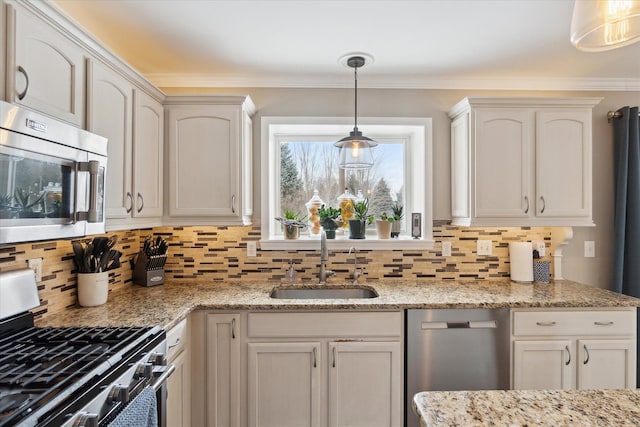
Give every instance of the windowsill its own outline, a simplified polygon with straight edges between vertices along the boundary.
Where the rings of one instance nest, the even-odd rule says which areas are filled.
[[[352,247],[359,250],[426,250],[434,248],[434,240],[416,239],[406,236],[401,236],[396,239],[379,239],[374,235],[368,236],[364,239],[352,239],[342,236],[337,236],[336,239],[327,239],[327,246],[329,250],[342,250],[347,251]],[[305,236],[296,240],[272,239],[260,241],[260,250],[319,250],[320,246],[320,238],[312,238]]]

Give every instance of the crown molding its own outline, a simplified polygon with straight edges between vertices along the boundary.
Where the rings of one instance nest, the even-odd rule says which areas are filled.
[[[488,78],[444,78],[417,76],[386,75],[367,75],[359,77],[359,88],[388,89],[440,89],[463,90],[532,90],[536,91],[555,90],[580,91],[640,91],[640,78],[567,78],[563,77],[551,78],[538,77]],[[209,87],[226,88],[237,87],[248,88],[252,87],[269,88],[352,88],[353,82],[343,76],[317,75],[302,76],[298,75],[261,75],[263,76],[216,74],[193,74],[149,73],[145,77],[159,88],[182,87]]]

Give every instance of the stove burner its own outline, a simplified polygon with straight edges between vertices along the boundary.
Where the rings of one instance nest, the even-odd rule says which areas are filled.
[[[13,393],[0,397],[0,415],[7,415],[17,409],[21,407],[29,398],[29,394],[17,393]]]

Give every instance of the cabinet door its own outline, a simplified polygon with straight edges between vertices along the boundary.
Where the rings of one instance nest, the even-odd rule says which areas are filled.
[[[475,208],[477,217],[528,217],[533,211],[533,202],[530,198],[530,188],[532,164],[532,114],[528,111],[516,111],[505,109],[493,109],[489,110],[476,110],[475,115],[476,129],[475,133],[475,173],[471,172],[475,179]]]
[[[175,366],[174,372],[167,381],[167,426],[178,427],[190,427],[190,416],[189,418],[191,401],[190,394],[190,371],[188,351],[183,351],[169,362]]]
[[[547,217],[591,217],[591,110],[572,112],[536,112],[536,215]]]
[[[578,355],[579,353],[577,388],[582,389],[624,389],[636,387],[636,346],[634,340],[593,339],[589,340],[578,340]]]
[[[161,217],[163,209],[162,201],[163,177],[163,154],[164,150],[163,137],[164,111],[161,104],[142,91],[136,90],[134,101],[133,170],[133,195],[136,201],[133,213],[134,217]]]
[[[88,130],[108,138],[108,158],[106,192],[106,218],[128,218],[133,207],[133,196],[131,192],[132,148],[132,87],[130,83],[112,69],[97,61],[91,61],[89,69],[89,91]]]
[[[213,427],[225,427],[240,426],[240,316],[236,314],[208,314],[206,327],[207,331],[207,359],[206,363],[207,377],[207,416],[207,425]]]
[[[329,426],[385,426],[402,426],[402,391],[403,378],[401,360],[401,348],[399,342],[330,342],[329,350]]]
[[[319,342],[297,342],[293,343],[248,343],[248,426],[253,427],[320,427],[321,389],[321,368],[322,364],[320,346]]]
[[[169,216],[196,217],[214,216],[238,218],[239,176],[240,159],[239,150],[241,127],[241,109],[237,106],[175,106],[169,108],[169,136],[168,140],[169,172]]]
[[[85,67],[84,51],[78,45],[19,5],[13,4],[15,14],[9,14],[13,19],[8,19],[14,26],[15,58],[8,60],[10,81],[7,95],[8,101],[23,105],[50,115],[78,126],[84,127]]]
[[[572,341],[566,340],[526,341],[514,341],[513,389],[573,389],[573,372],[576,357]]]

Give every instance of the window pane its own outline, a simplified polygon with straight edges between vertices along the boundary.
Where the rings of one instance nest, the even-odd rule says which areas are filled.
[[[338,198],[347,187],[352,194],[369,198],[370,208],[369,214],[377,217],[384,212],[391,215],[391,205],[397,200],[402,203],[404,199],[405,153],[404,140],[396,140],[378,141],[379,145],[373,148],[374,166],[368,170],[354,171],[339,170],[338,159],[339,150],[333,145],[333,141],[308,141],[280,141],[280,197],[279,210],[282,215],[287,209],[306,217],[306,203],[313,195],[314,190],[318,190],[319,195],[326,205],[338,208]]]

